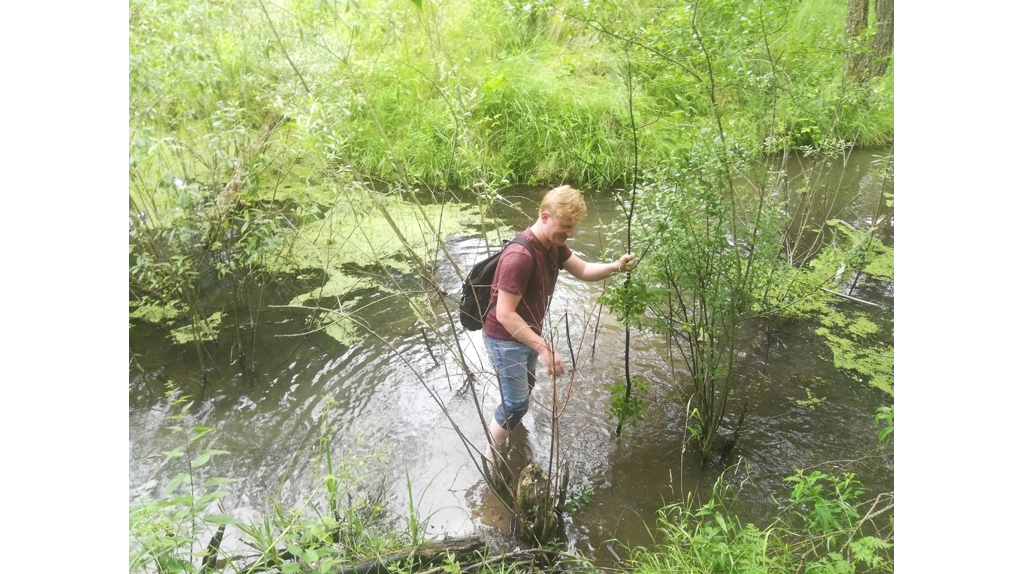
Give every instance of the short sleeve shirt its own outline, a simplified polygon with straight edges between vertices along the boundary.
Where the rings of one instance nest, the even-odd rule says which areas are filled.
[[[542,331],[542,324],[549,298],[553,293],[559,270],[572,253],[570,249],[564,245],[547,250],[528,227],[522,234],[532,245],[538,260],[534,261],[530,251],[527,247],[514,243],[507,246],[500,256],[491,289],[490,300],[491,308],[485,317],[484,326],[484,333],[491,338],[502,340],[513,340],[512,336],[497,319],[496,303],[499,290],[523,296],[515,311],[540,335]]]

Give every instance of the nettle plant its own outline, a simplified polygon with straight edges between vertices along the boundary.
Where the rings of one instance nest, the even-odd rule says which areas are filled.
[[[870,500],[862,500],[864,488],[851,472],[833,475],[815,471],[807,472],[797,469],[796,473],[784,480],[792,485],[789,496],[780,500],[776,518],[765,528],[742,520],[731,510],[738,491],[726,485],[723,477],[718,478],[708,502],[700,503],[692,493],[686,501],[666,506],[659,512],[658,527],[664,537],[652,550],[639,545],[630,552],[630,571],[640,574],[667,572],[800,572],[823,574],[851,574],[855,572],[892,572],[894,567],[893,542],[894,492],[883,493]]]
[[[191,397],[182,395],[169,381],[166,392],[172,413],[169,418],[175,423],[167,427],[180,441],[180,445],[164,453],[163,468],[177,468],[179,472],[169,479],[158,498],[142,497],[129,505],[129,572],[136,572],[195,572],[208,567],[216,556],[215,544],[223,535],[225,526],[234,522],[229,516],[214,511],[216,502],[228,493],[220,488],[235,481],[220,477],[201,478],[202,469],[212,458],[226,452],[201,447],[202,438],[213,429],[209,427],[188,424],[190,410],[193,404]],[[210,545],[204,550],[200,539],[210,540]]]

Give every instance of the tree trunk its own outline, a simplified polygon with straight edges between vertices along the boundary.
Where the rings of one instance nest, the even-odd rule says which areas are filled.
[[[877,30],[873,40],[871,59],[871,77],[878,77],[886,74],[892,56],[894,41],[894,0],[876,0],[876,24]]]
[[[223,219],[228,217],[238,203],[246,177],[246,172],[253,157],[262,151],[275,131],[281,124],[284,118],[276,112],[269,112],[255,138],[243,152],[228,182],[218,196],[216,200],[217,209],[213,214]]]
[[[853,81],[858,82],[862,80],[868,67],[868,56],[863,52],[860,42],[863,31],[867,28],[869,12],[869,0],[849,0],[845,33],[850,46],[846,55],[846,72],[849,79]]]

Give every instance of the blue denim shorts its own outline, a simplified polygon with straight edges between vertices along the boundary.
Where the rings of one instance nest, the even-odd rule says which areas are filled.
[[[490,355],[492,364],[497,370],[503,402],[496,409],[494,415],[495,421],[507,430],[511,430],[517,426],[528,411],[530,394],[534,387],[536,379],[535,375],[538,353],[526,345],[517,341],[507,341],[495,339],[483,335]]]

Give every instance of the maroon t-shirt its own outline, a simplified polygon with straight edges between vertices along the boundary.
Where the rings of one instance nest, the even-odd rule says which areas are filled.
[[[491,308],[485,317],[483,330],[486,335],[492,338],[502,340],[514,340],[511,334],[501,325],[496,316],[496,303],[499,290],[523,296],[515,311],[540,335],[542,331],[542,323],[549,298],[553,292],[558,272],[552,260],[553,256],[557,258],[558,270],[571,255],[571,250],[564,245],[550,251],[544,247],[528,227],[522,234],[531,244],[537,257],[535,262],[529,248],[515,243],[508,245],[501,254],[490,293]]]

